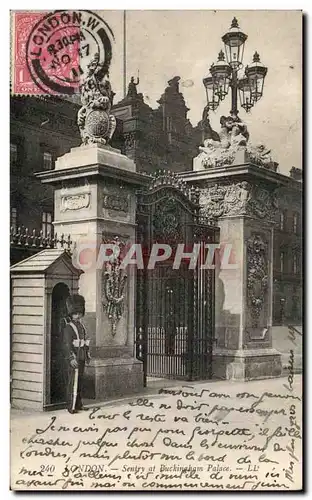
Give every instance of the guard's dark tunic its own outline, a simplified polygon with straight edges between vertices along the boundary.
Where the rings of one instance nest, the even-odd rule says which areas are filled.
[[[89,356],[89,345],[90,341],[87,337],[86,330],[83,324],[78,320],[72,320],[65,326],[64,333],[64,345],[65,357],[68,362],[68,384],[67,393],[68,409],[72,411],[82,409],[81,393],[83,372],[84,374],[85,363]],[[75,359],[78,364],[78,368],[72,368],[69,362]]]

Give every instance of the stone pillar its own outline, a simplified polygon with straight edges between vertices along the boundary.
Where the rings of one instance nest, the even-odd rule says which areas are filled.
[[[107,308],[109,300],[105,291],[106,276],[104,267],[96,268],[96,250],[103,241],[112,243],[116,237],[123,246],[135,241],[136,188],[147,178],[137,173],[134,162],[119,151],[110,147],[97,144],[90,144],[75,148],[57,160],[55,170],[37,174],[41,181],[55,186],[55,215],[54,228],[56,233],[70,234],[74,249],[74,257],[84,264],[85,271],[79,281],[79,292],[86,298],[86,310],[85,321],[92,343],[91,351],[92,357],[91,365],[86,371],[87,387],[86,394],[98,400],[114,395],[123,395],[141,390],[143,386],[143,372],[142,363],[136,359],[134,350],[135,334],[134,300],[135,292],[135,270],[120,271],[125,280],[124,286],[120,288],[119,297],[123,296],[117,313],[113,314],[115,321],[109,318]],[[84,253],[77,254],[82,243],[86,246]],[[86,269],[88,262],[92,263],[90,269]]]
[[[237,380],[245,380],[275,377],[281,375],[281,356],[272,346],[271,330],[272,326],[273,270],[273,216],[277,206],[274,192],[279,183],[277,173],[249,164],[243,164],[214,168],[188,175],[187,179],[201,187],[201,205],[206,216],[217,218],[217,224],[220,228],[220,239],[221,249],[227,244],[232,246],[228,267],[226,258],[222,262],[222,249],[220,252],[220,266],[216,271],[216,342],[213,359],[213,373],[215,377]]]

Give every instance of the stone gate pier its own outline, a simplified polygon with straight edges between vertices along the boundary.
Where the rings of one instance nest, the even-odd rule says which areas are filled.
[[[204,215],[215,218],[220,230],[220,262],[216,267],[215,344],[213,355],[213,375],[225,379],[242,380],[273,377],[281,375],[281,355],[272,346],[271,330],[272,326],[273,260],[273,234],[274,226],[273,217],[277,208],[275,192],[280,183],[280,176],[273,169],[265,168],[248,161],[247,155],[242,154],[241,161],[234,160],[233,164],[199,169],[183,174],[184,179],[200,188],[200,201]],[[221,262],[226,243],[231,246],[230,258]]]
[[[58,233],[71,234],[73,253],[73,263],[84,271],[79,280],[79,292],[86,298],[86,310],[85,321],[91,341],[92,362],[86,370],[85,392],[89,398],[101,399],[136,392],[143,388],[143,373],[142,362],[136,359],[134,351],[135,331],[135,284],[136,270],[128,266],[126,271],[122,270],[117,261],[116,265],[106,267],[98,258],[101,243],[119,245],[121,252],[128,245],[135,242],[135,224],[136,202],[135,191],[145,178],[136,172],[135,163],[117,150],[105,145],[97,144],[88,144],[73,149],[68,153],[58,159],[54,170],[37,174],[42,182],[54,186],[55,206],[54,230]]]

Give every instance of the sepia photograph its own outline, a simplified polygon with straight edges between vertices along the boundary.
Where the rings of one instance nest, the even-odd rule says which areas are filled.
[[[303,349],[303,149],[302,145],[303,27],[302,10],[10,10],[10,316],[10,490],[15,491],[230,492],[235,491],[290,492],[303,491],[303,412],[302,383]]]

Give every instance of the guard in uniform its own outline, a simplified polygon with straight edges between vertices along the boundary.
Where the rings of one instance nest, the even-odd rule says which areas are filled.
[[[90,341],[87,337],[86,327],[80,322],[85,313],[85,300],[83,296],[79,295],[73,295],[68,297],[66,302],[68,311],[69,318],[64,330],[64,343],[65,357],[68,363],[68,383],[67,392],[68,410],[71,414],[83,409],[81,396],[83,373],[84,375],[85,364],[89,364],[91,358],[89,348]]]

